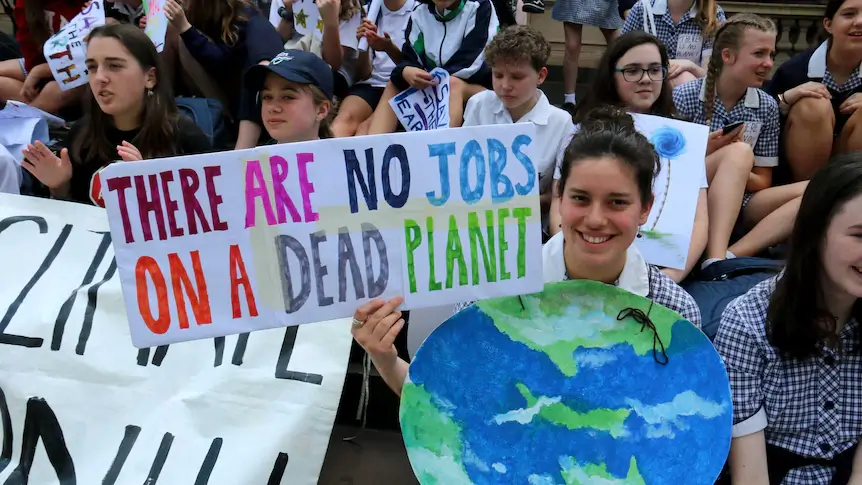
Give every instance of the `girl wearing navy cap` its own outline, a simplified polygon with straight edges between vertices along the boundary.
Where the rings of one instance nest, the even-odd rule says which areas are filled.
[[[777,70],[768,91],[778,99],[781,112],[783,137],[782,150],[795,181],[809,180],[816,171],[825,166],[831,154],[862,150],[862,88],[862,0],[830,0],[826,6],[823,24],[829,35],[828,40],[812,51],[802,53],[787,61]]]
[[[334,86],[334,80],[332,70],[326,62],[312,53],[298,50],[286,50],[278,55],[267,65],[257,65],[249,69],[245,78],[246,85],[253,90],[258,91],[261,104],[261,116],[266,130],[275,143],[285,143],[309,141],[332,137],[330,126],[330,115]]]

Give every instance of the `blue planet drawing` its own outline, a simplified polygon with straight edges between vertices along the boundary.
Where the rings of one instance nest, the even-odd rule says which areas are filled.
[[[676,159],[685,152],[686,144],[686,140],[681,131],[674,127],[670,126],[662,126],[654,131],[649,140],[653,145],[657,154],[663,159]]]
[[[521,484],[536,485],[711,485],[719,475],[729,451],[732,422],[730,387],[724,365],[704,333],[674,312],[616,287],[588,281],[570,281],[546,285],[543,293],[481,301],[456,314],[436,329],[418,349],[403,390],[400,413],[402,431],[410,462],[421,485]],[[652,326],[635,318],[638,310],[648,313]]]

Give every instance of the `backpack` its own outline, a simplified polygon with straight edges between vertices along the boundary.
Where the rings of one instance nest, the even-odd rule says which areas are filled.
[[[754,257],[738,257],[715,262],[700,271],[696,279],[685,281],[681,285],[695,300],[701,312],[702,328],[705,334],[712,340],[716,335],[723,311],[728,304],[736,298],[744,294],[756,285],[766,279],[779,273],[784,265],[784,261]]]
[[[214,149],[218,150],[226,146],[228,134],[224,119],[224,113],[222,105],[218,100],[209,98],[189,97],[176,97],[176,103],[180,113],[188,117],[200,128],[210,141]]]

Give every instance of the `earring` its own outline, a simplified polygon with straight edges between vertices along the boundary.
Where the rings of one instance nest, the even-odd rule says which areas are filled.
[[[642,238],[643,236],[641,229],[641,227],[639,227],[636,236],[638,238]]]
[[[148,88],[147,90],[147,94],[150,98],[151,97],[154,95],[153,90]]]

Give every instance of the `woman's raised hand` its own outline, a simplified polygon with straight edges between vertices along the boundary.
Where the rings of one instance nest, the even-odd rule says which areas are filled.
[[[53,192],[66,192],[72,177],[72,168],[67,149],[63,148],[59,158],[45,145],[42,142],[38,141],[33,144],[28,145],[26,149],[22,150],[25,158],[22,162],[22,167],[29,171],[33,176]]]
[[[117,146],[117,150],[118,154],[122,160],[127,162],[144,160],[139,150],[132,144],[124,140],[121,145]]]
[[[353,337],[374,360],[376,366],[394,365],[398,358],[397,351],[394,345],[395,339],[405,324],[401,311],[396,308],[403,303],[403,298],[396,297],[386,301],[379,299],[370,301],[359,307],[354,314],[352,333]]]

